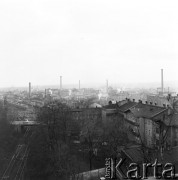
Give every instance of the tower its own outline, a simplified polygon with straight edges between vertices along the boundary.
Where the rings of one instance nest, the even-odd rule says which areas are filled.
[[[62,90],[62,76],[60,76],[60,90]]]
[[[29,100],[31,97],[31,82],[29,82]]]
[[[45,99],[47,96],[47,89],[45,89]]]

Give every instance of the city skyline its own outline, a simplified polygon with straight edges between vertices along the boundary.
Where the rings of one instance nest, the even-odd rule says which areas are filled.
[[[0,0],[0,6],[0,133],[0,176],[1,180],[8,179],[30,180],[39,179],[49,180],[58,179],[92,180],[111,179],[144,179],[177,178],[178,174],[178,137],[178,13],[178,0],[155,0],[145,1],[141,0],[87,0]],[[152,171],[146,170],[150,165],[155,169]]]
[[[3,26],[0,30],[0,36],[1,40],[0,45],[1,50],[0,55],[1,62],[0,71],[0,87],[12,87],[27,86],[28,82],[32,82],[33,85],[59,85],[61,75],[65,84],[78,84],[79,79],[81,84],[104,84],[107,78],[110,84],[129,83],[160,83],[160,69],[164,68],[164,82],[178,82],[178,75],[177,71],[178,63],[178,42],[178,23],[178,16],[177,14],[178,4],[175,0],[170,2],[164,1],[151,1],[147,2],[139,1],[104,1],[92,1],[83,3],[81,0],[74,2],[69,0],[65,1],[38,1],[25,1],[1,1],[0,6],[0,10],[1,14],[0,19]]]

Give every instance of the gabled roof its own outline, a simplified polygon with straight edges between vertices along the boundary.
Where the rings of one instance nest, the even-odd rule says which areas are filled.
[[[140,146],[132,146],[128,148],[127,148],[123,150],[122,150],[125,154],[126,155],[131,159],[129,160],[132,160],[134,162],[138,162],[138,163],[143,161],[144,157],[143,158],[143,153]]]
[[[138,103],[136,106],[131,109],[131,112],[135,115],[133,116],[138,117],[149,118],[149,119],[154,117],[167,110],[166,108],[152,105],[146,104]]]
[[[126,112],[127,111],[131,108],[137,105],[137,103],[135,102],[129,101],[123,105],[122,105],[117,109],[120,110],[122,112]]]

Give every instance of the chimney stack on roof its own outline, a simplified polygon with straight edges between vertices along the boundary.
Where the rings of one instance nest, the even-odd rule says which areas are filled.
[[[142,103],[142,100],[139,100],[139,103]]]
[[[112,101],[110,100],[108,103],[108,105],[112,105]]]

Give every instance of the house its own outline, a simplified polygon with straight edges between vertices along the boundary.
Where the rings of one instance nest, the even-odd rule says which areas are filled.
[[[165,136],[167,128],[167,124],[168,125],[170,120],[168,117],[169,113],[170,113],[169,108],[162,107],[146,103],[144,105],[141,100],[137,105],[131,108],[130,110],[133,114],[134,117],[138,119],[136,120],[139,125],[139,132],[142,143],[148,147],[153,148],[157,146],[158,147],[162,137]]]
[[[153,105],[151,102],[150,104],[146,101],[144,104],[140,99],[139,102],[135,102],[135,100],[131,101],[130,99],[127,99],[127,102],[117,108],[117,112],[123,116],[124,120],[124,126],[128,128],[128,132],[127,133],[130,140],[140,144],[141,143],[143,143],[148,147],[152,148],[160,146],[159,142],[162,137],[160,136],[164,136],[168,137],[170,133],[169,129],[167,133],[168,126],[169,128],[170,122],[171,109],[170,107]],[[165,144],[167,143],[167,146],[170,146],[170,142],[169,144],[170,139],[168,138]]]
[[[139,143],[138,124],[139,125],[137,122],[137,117],[136,119],[134,115],[130,110],[131,108],[137,105],[137,102],[135,102],[134,98],[132,102],[130,99],[127,99],[127,102],[119,106],[118,111],[119,114],[123,116],[124,121],[123,122],[124,127],[126,127],[128,129],[127,134],[130,141],[134,142]]]
[[[116,103],[112,103],[112,101],[109,101],[109,104],[103,107],[102,110],[102,120],[103,124],[112,123],[114,121],[119,119],[118,110],[118,104]]]

